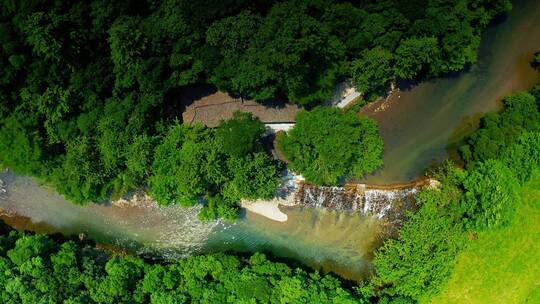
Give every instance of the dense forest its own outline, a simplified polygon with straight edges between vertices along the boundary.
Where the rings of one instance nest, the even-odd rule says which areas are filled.
[[[149,263],[135,256],[114,254],[103,250],[99,250],[89,245],[41,235],[32,235],[13,231],[0,234],[0,302],[7,304],[63,303],[67,304],[84,303],[108,303],[112,304],[131,303],[292,303],[359,303],[358,295],[334,277],[287,266],[283,263],[270,261],[262,254],[255,254],[249,257],[240,257],[232,255],[218,254],[195,256],[170,264]]]
[[[245,147],[235,151],[217,150],[220,132],[180,126],[180,88],[203,83],[212,84],[223,90],[259,100],[282,98],[304,105],[316,105],[327,99],[338,81],[350,77],[365,94],[384,92],[393,80],[428,77],[462,69],[465,65],[475,62],[481,32],[493,18],[509,10],[511,6],[509,0],[407,1],[399,0],[346,2],[340,1],[277,1],[261,0],[193,1],[175,0],[153,1],[114,1],[104,0],[70,1],[35,0],[15,1],[0,1],[0,64],[3,72],[0,78],[0,163],[19,173],[33,175],[57,187],[58,191],[74,202],[102,201],[111,196],[118,197],[130,189],[150,184],[151,192],[160,203],[192,204],[196,197],[206,196],[208,206],[203,217],[210,218],[214,215],[232,217],[238,198],[265,198],[275,184],[275,173],[280,164],[272,163],[250,136]],[[376,160],[370,166],[340,173],[358,175],[378,166]],[[166,175],[175,175],[181,182],[175,187],[162,178]],[[205,171],[186,171],[182,169],[192,166]],[[258,181],[247,188],[242,180]],[[204,159],[194,159],[194,153],[203,153]],[[239,123],[251,124],[249,118]]]
[[[382,301],[402,301],[398,303],[413,303],[428,299],[439,292],[452,273],[456,256],[480,232],[497,230],[507,226],[513,222],[517,207],[520,203],[519,188],[529,180],[534,172],[540,169],[540,83],[529,92],[522,92],[507,96],[503,101],[505,109],[499,113],[488,113],[481,121],[480,128],[465,139],[460,151],[465,164],[464,169],[449,162],[434,171],[430,175],[441,182],[440,188],[423,190],[417,197],[418,211],[410,214],[408,220],[401,229],[397,238],[388,240],[374,255],[375,275],[372,280],[363,287],[365,294],[377,295]]]

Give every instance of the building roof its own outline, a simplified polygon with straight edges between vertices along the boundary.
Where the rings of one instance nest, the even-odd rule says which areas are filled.
[[[295,122],[295,116],[301,109],[296,105],[287,103],[278,107],[264,105],[253,101],[233,97],[226,93],[222,92],[215,92],[215,93],[205,96],[195,101],[186,108],[182,115],[184,122],[190,124],[199,123],[208,127],[217,127],[221,121],[232,118],[234,112],[238,111],[251,113],[265,124],[278,123],[291,123]]]

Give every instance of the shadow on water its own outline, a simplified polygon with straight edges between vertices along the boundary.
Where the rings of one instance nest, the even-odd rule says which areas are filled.
[[[475,131],[479,128],[480,122],[485,113],[475,113],[477,114],[470,115],[463,117],[461,121],[457,125],[452,132],[449,137],[446,148],[446,153],[449,159],[455,163],[459,165],[464,164],[459,153],[459,148],[465,144],[468,137]]]
[[[464,75],[470,72],[472,68],[472,65],[466,65],[462,71],[450,72],[442,74],[435,78],[431,77],[420,77],[419,79],[407,80],[398,80],[396,84],[397,89],[402,92],[409,92],[415,89],[418,85],[428,83],[435,83],[441,80],[446,80],[459,79]]]

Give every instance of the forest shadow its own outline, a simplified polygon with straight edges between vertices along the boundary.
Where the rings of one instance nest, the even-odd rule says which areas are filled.
[[[486,113],[476,113],[476,114],[465,116],[461,120],[456,126],[450,135],[445,148],[449,159],[458,165],[463,165],[464,163],[459,152],[459,148],[465,144],[468,137],[473,133],[479,128],[481,119]]]
[[[396,87],[401,91],[410,91],[420,84],[425,83],[434,83],[441,80],[450,79],[457,79],[461,77],[465,74],[469,73],[474,65],[470,64],[464,66],[462,70],[460,71],[444,73],[436,77],[430,77],[424,76],[417,79],[411,80],[398,80],[396,83]]]
[[[209,95],[216,93],[219,90],[215,86],[207,84],[196,84],[198,85],[193,85],[169,89],[165,94],[163,102],[161,105],[160,113],[168,120],[178,118],[181,122],[182,118],[182,114],[186,109],[189,106],[197,100]]]

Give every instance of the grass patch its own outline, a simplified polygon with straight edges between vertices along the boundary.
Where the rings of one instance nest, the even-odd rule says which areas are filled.
[[[523,187],[521,195],[522,200],[518,207],[516,219],[511,226],[499,230],[479,234],[478,239],[471,241],[468,247],[458,255],[456,265],[452,277],[440,295],[432,299],[431,303],[540,303],[540,172],[537,172],[534,178]]]

